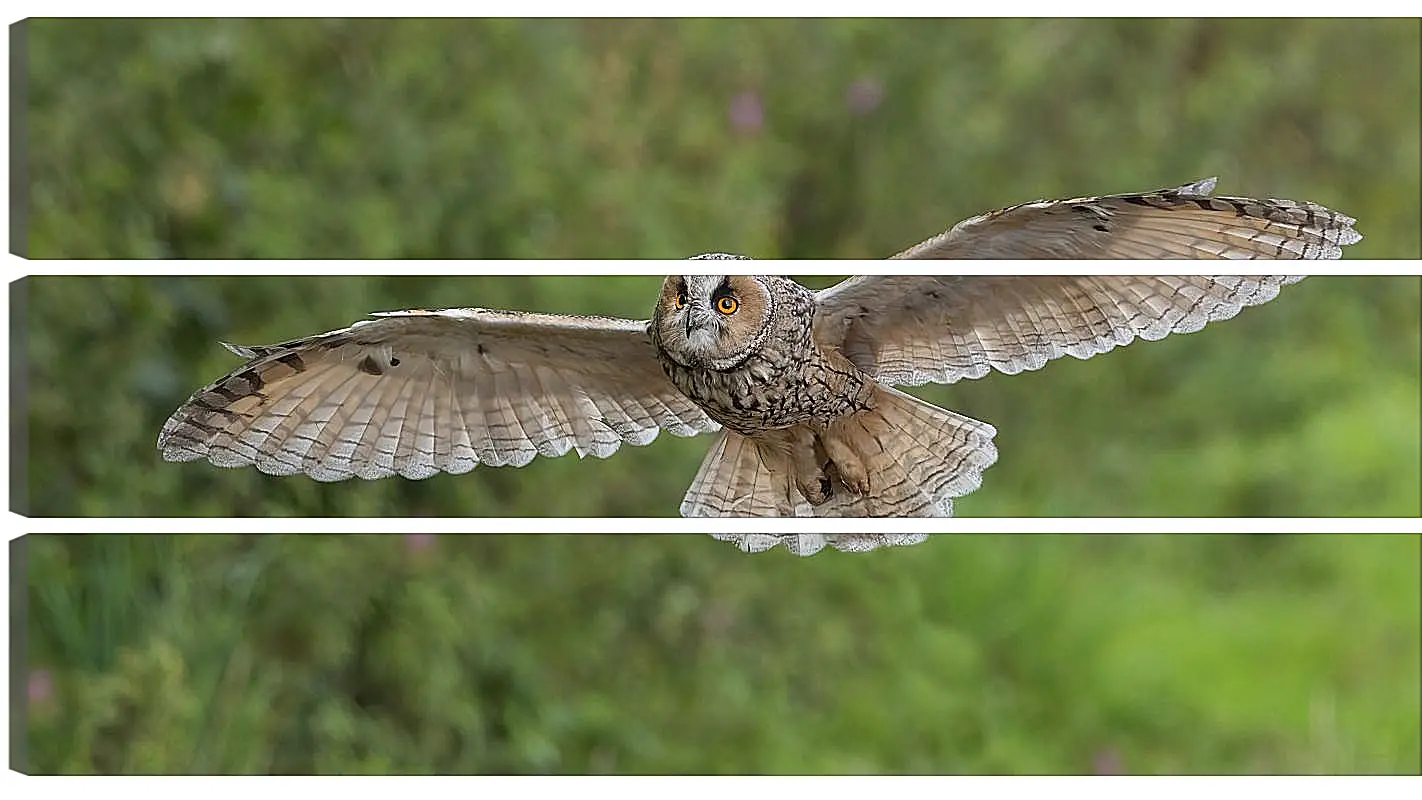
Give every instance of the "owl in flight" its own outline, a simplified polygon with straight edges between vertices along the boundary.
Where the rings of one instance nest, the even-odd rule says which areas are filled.
[[[1126,343],[1193,331],[1267,301],[1300,276],[857,276],[816,293],[783,276],[667,276],[649,321],[463,308],[384,313],[344,329],[270,346],[226,346],[247,363],[192,396],[163,426],[157,445],[167,461],[207,460],[223,468],[251,465],[270,475],[305,474],[320,481],[467,472],[477,466],[524,466],[537,456],[611,456],[622,444],[647,445],[663,430],[678,436],[716,434],[679,510],[685,516],[950,516],[953,500],[974,490],[997,457],[994,427],[917,399],[895,388],[1033,370],[1064,354],[1084,359]],[[894,258],[917,259],[1060,258],[1336,258],[1360,237],[1349,218],[1312,203],[1211,196],[1212,179],[1170,190],[1019,205],[968,220]],[[925,534],[717,534],[753,551],[780,544],[805,555],[829,544],[848,551],[921,541]]]

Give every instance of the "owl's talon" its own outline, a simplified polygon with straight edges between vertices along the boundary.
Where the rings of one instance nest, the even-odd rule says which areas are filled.
[[[800,494],[812,505],[819,506],[828,501],[833,495],[833,482],[829,476],[822,474],[807,481],[797,481]]]
[[[866,496],[869,492],[869,478],[868,469],[862,458],[844,438],[841,430],[840,434],[821,438],[831,462],[830,468],[843,486],[850,492],[859,496]]]
[[[859,476],[857,480],[850,480],[841,475],[841,479],[844,483],[847,489],[856,495],[861,496],[867,496],[870,491],[869,483],[867,475]]]

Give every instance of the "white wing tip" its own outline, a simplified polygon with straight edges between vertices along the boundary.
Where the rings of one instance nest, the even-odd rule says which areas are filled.
[[[246,359],[251,359],[256,358],[257,354],[255,350],[251,348],[223,341],[218,343],[228,351],[239,357]]]
[[[743,551],[749,553],[765,552],[782,545],[792,554],[805,557],[818,553],[827,546],[842,552],[866,552],[883,548],[914,545],[927,540],[930,535],[925,533],[907,534],[755,534],[711,533],[713,538],[734,543]]]
[[[1213,194],[1216,188],[1218,177],[1209,177],[1180,187],[1177,191],[1181,194],[1186,195],[1208,196]]]

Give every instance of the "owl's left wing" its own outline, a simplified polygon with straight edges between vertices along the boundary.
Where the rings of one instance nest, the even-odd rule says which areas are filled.
[[[1217,179],[1211,178],[1180,187],[1149,192],[1026,203],[967,219],[947,231],[893,257],[899,259],[1340,259],[1342,248],[1363,238],[1353,227],[1356,220],[1314,203],[1286,200],[1212,196]]]
[[[548,315],[473,309],[384,313],[345,329],[269,347],[227,347],[248,362],[192,396],[163,426],[157,445],[167,461],[207,460],[221,467],[252,465],[271,475],[305,474],[322,481],[391,476],[426,478],[438,472],[463,473],[479,464],[524,466],[537,455],[580,454],[607,458],[623,444],[646,445],[662,430],[685,437],[719,427],[674,387],[662,370],[644,322],[609,318]]]
[[[1196,332],[1210,322],[1234,317],[1242,309],[1272,300],[1284,286],[1303,279],[1299,276],[881,276],[856,276],[816,294],[816,341],[837,348],[862,369],[886,383],[907,386],[980,378],[993,369],[1008,374],[1039,368],[1065,354],[1084,359],[1138,339],[1155,340],[1170,334]]]

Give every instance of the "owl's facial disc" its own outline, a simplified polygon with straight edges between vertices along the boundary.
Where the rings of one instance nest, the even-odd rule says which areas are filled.
[[[663,349],[676,361],[686,367],[722,369],[743,358],[748,346],[758,339],[768,315],[768,296],[760,283],[749,276],[697,276],[671,276],[665,279],[662,296],[654,320]]]
[[[718,346],[726,333],[728,318],[738,310],[739,300],[732,291],[727,276],[685,276],[680,278],[681,284],[673,301],[681,315],[687,349],[690,353],[701,356],[709,356]]]

